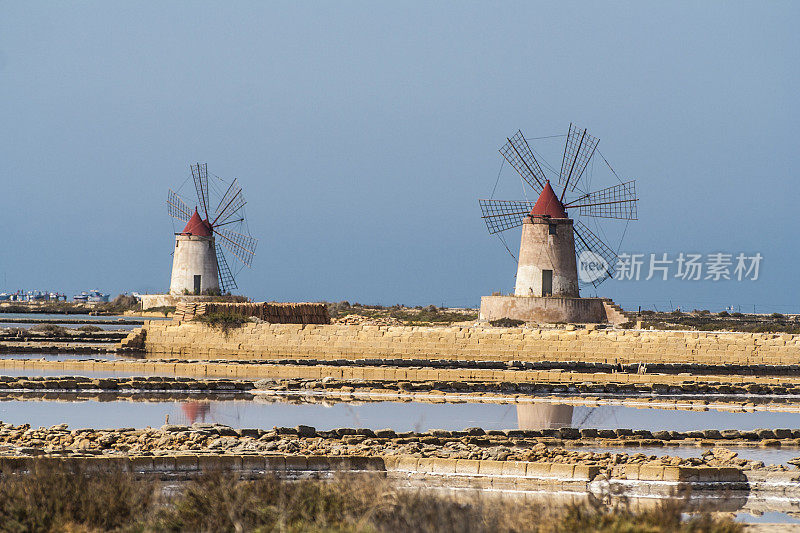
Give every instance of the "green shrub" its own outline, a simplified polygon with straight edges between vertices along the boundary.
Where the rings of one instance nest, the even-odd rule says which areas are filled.
[[[76,328],[80,331],[88,333],[94,333],[103,331],[104,330],[100,327],[95,325],[85,325],[78,328]]]
[[[717,314],[719,315],[717,316],[722,317],[729,317],[730,315],[727,311],[723,311]]]
[[[776,312],[773,313],[769,316],[774,319],[782,319],[786,317],[783,314]]]
[[[218,312],[213,313],[208,313],[197,317],[193,320],[207,325],[212,328],[219,329],[226,335],[232,330],[242,327],[248,320],[246,317]]]

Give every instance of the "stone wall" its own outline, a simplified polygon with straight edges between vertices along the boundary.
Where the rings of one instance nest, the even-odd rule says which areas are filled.
[[[159,294],[144,294],[139,296],[142,303],[142,309],[146,310],[159,307],[174,307],[183,302],[209,302],[214,300],[215,296],[193,295],[181,295]]]
[[[609,322],[603,298],[543,297],[495,296],[483,296],[481,300],[480,313],[480,319],[490,321],[505,318],[520,320],[527,322],[548,323],[598,323]]]
[[[756,364],[797,364],[800,360],[800,335],[717,332],[654,331],[597,329],[541,329],[519,328],[327,325],[273,324],[248,324],[225,333],[201,324],[180,322],[146,321],[144,328],[146,332],[145,349],[149,355],[179,357],[190,359],[215,358],[260,359],[303,358],[328,359],[361,358],[435,359],[497,361],[579,361],[629,364],[646,363]]]
[[[266,322],[281,324],[330,324],[330,319],[326,303],[311,303],[251,302],[242,303],[224,302],[202,302],[198,303],[183,302],[177,305],[173,319],[177,321],[190,320],[205,314],[222,314],[247,318],[254,317]]]

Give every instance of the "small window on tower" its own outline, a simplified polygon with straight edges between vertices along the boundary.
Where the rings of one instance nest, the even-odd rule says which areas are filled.
[[[549,235],[556,235],[557,233],[557,224],[550,223],[549,226]]]

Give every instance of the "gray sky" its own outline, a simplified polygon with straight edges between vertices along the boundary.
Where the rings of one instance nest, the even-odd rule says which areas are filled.
[[[719,308],[733,304],[748,310],[798,311],[797,252],[798,85],[800,4],[789,2],[566,2],[548,3],[396,2],[123,3],[119,2],[39,3],[0,1],[0,199],[0,290],[40,288],[73,292],[95,287],[110,293],[167,289],[174,229],[164,207],[167,189],[185,182],[191,161],[208,161],[209,171],[244,185],[250,230],[260,241],[254,267],[239,274],[240,291],[260,300],[357,300],[364,303],[478,305],[480,295],[513,289],[516,264],[480,221],[477,198],[490,195],[502,161],[497,149],[519,128],[529,137],[565,134],[571,120],[600,138],[599,149],[623,179],[638,179],[640,221],[629,224],[620,250],[641,253],[762,253],[759,281],[608,281],[596,291],[629,307]],[[506,164],[495,197],[522,199],[519,179]],[[562,138],[533,144],[559,168]],[[613,221],[601,225],[616,250],[624,225]],[[594,188],[618,183],[595,162]],[[515,254],[520,234],[511,231],[506,238]]]

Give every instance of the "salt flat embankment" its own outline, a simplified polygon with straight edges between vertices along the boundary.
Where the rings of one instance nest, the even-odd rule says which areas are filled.
[[[147,321],[143,327],[144,348],[148,355],[192,358],[271,359],[283,357],[326,359],[361,358],[398,358],[499,361],[577,361],[627,364],[668,363],[771,365],[790,365],[800,363],[800,335],[763,333],[629,330],[584,328],[541,329],[534,328],[384,326],[352,325],[315,325],[252,323],[225,332],[201,324],[186,322]]]

